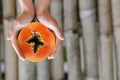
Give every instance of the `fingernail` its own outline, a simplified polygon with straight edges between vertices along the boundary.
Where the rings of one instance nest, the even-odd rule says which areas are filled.
[[[54,59],[54,57],[51,57],[51,59]]]
[[[51,59],[49,56],[48,59]]]
[[[54,59],[54,57],[48,57],[48,59]]]
[[[22,56],[18,55],[18,57],[20,60],[25,61],[25,60]]]
[[[20,60],[25,61],[25,59],[21,58],[20,59]]]
[[[64,40],[64,37],[61,37],[61,40]]]
[[[60,35],[59,39],[61,40],[65,40],[64,39],[63,35]]]

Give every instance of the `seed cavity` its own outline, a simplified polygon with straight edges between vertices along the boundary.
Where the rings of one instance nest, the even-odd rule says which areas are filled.
[[[41,36],[38,32],[32,31],[31,36],[25,41],[29,44],[30,44],[34,53],[38,52],[39,48],[46,45]]]

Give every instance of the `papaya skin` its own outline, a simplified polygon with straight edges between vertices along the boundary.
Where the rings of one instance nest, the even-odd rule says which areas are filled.
[[[21,51],[23,56],[24,56],[26,60],[33,62],[38,62],[43,60],[50,55],[53,51],[55,47],[56,43],[55,36],[53,32],[51,31],[45,26],[39,22],[33,22],[31,23],[30,23],[24,27],[22,29],[19,33],[18,36],[18,45]]]

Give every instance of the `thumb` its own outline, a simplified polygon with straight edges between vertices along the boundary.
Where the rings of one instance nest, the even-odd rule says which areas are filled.
[[[50,26],[46,25],[52,32],[53,30],[53,32],[58,39],[60,40],[64,40],[64,37],[60,28],[52,25],[51,26],[49,25]]]
[[[63,40],[64,40],[64,36],[63,36],[62,32],[59,27],[53,27],[51,28],[50,26],[50,28],[55,34],[58,39]]]
[[[62,34],[62,33],[55,31],[54,31],[58,39],[63,40],[64,40],[64,38]]]
[[[7,40],[11,40],[12,36],[12,33],[9,32],[7,36],[6,35]]]

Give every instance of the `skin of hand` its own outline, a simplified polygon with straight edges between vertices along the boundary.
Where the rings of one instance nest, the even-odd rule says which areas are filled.
[[[58,26],[58,24],[56,20],[51,16],[49,12],[49,8],[51,0],[38,0],[36,6],[36,14],[37,18],[40,22],[46,26],[55,33],[56,39],[56,46],[54,50],[48,57],[48,59],[54,59],[56,52],[60,46],[61,45],[61,41],[65,39],[64,38],[60,29]]]
[[[35,16],[34,9],[33,5],[32,0],[19,0],[19,1],[22,11],[21,15],[18,17],[17,17],[12,26],[10,30],[9,31],[9,35],[8,33],[7,39],[11,41],[13,47],[19,58],[23,61],[24,61],[24,57],[21,52],[18,46],[17,41],[17,35],[18,33],[23,27],[24,26],[32,21]]]
[[[48,59],[54,59],[54,57],[56,53],[56,52],[60,46],[62,40],[64,40],[64,38],[60,29],[58,26],[57,22],[49,13],[50,0],[38,0],[36,6],[36,10],[35,9],[34,11],[34,6],[32,2],[32,0],[19,0],[22,11],[22,14],[17,18],[16,19],[11,28],[7,37],[8,40],[11,40],[12,45],[16,52],[19,58],[24,61],[24,56],[22,55],[17,43],[17,37],[16,37],[18,33],[23,27],[24,26],[32,21],[35,16],[35,11],[36,11],[36,16],[40,22],[46,26],[54,32],[56,36],[56,46],[53,52],[54,53],[51,53],[48,57]]]

